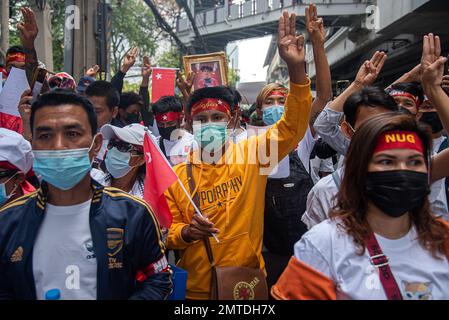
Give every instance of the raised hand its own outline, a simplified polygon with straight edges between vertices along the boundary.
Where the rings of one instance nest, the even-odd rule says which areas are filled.
[[[305,9],[306,21],[306,28],[310,36],[312,43],[319,43],[324,44],[326,39],[326,32],[324,27],[324,23],[322,18],[318,18],[317,8],[315,4],[310,4],[308,8]]]
[[[93,66],[87,70],[85,75],[93,78],[96,78],[97,75],[99,70],[100,70],[100,67],[97,65],[95,65]]]
[[[148,78],[148,80],[150,76],[152,71],[152,67],[151,64],[150,59],[148,56],[144,56],[143,59],[142,63],[142,67],[141,71],[143,79],[144,78]]]
[[[30,8],[26,7],[25,8],[21,8],[21,12],[23,17],[23,21],[19,22],[17,26],[19,33],[20,38],[23,48],[30,49],[34,48],[34,42],[39,32],[34,12]]]
[[[135,63],[136,62],[139,51],[140,50],[136,47],[134,47],[128,51],[125,56],[120,70],[124,73],[126,74]]]
[[[196,74],[194,72],[190,72],[187,76],[186,80],[180,72],[177,79],[177,85],[183,95],[183,96],[186,101],[189,97],[191,93],[195,78]]]
[[[287,64],[290,68],[304,63],[305,59],[305,40],[303,35],[297,36],[296,33],[296,14],[292,13],[290,17],[288,12],[285,10],[279,20],[278,35],[279,38],[278,43],[279,53],[281,57]]]
[[[441,42],[439,37],[432,34],[424,36],[423,43],[423,50],[421,62],[422,74],[422,80],[423,86],[440,86],[442,83],[444,72],[444,65],[447,60],[447,58],[441,56]]]
[[[355,83],[361,86],[366,86],[371,85],[375,82],[383,67],[387,59],[387,55],[384,52],[376,51],[371,60],[365,61],[359,70],[356,76]]]

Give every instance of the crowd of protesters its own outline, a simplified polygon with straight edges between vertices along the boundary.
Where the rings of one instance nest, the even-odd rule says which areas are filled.
[[[133,48],[125,56],[120,69],[110,82],[96,80],[99,66],[90,67],[78,82],[69,74],[61,72],[47,77],[37,98],[31,89],[24,91],[17,107],[20,117],[0,112],[0,299],[53,299],[56,291],[59,299],[167,299],[174,289],[172,264],[187,271],[186,300],[203,300],[224,298],[230,269],[253,270],[256,281],[239,282],[231,289],[234,299],[361,299],[416,300],[449,299],[449,139],[449,76],[445,76],[440,37],[433,34],[424,35],[421,63],[393,83],[379,83],[378,78],[389,56],[379,50],[361,65],[353,82],[338,96],[333,96],[331,72],[325,51],[326,30],[314,4],[306,9],[305,25],[316,68],[316,95],[312,98],[311,81],[305,71],[305,35],[297,35],[295,14],[283,13],[279,20],[278,52],[288,68],[289,87],[271,83],[262,88],[249,114],[242,115],[240,93],[235,89],[210,83],[193,91],[195,74],[179,75],[176,81],[182,96],[164,96],[151,104],[149,91],[152,68],[148,57],[142,57],[140,92],[122,92],[126,75],[139,59],[138,48]],[[145,190],[159,188],[146,182],[148,155],[144,145],[148,135],[179,179],[163,193],[173,220],[170,227],[162,226],[156,210],[145,199]],[[2,75],[4,83],[13,68],[25,70],[29,85],[34,84],[37,70],[41,67],[34,45],[38,30],[33,10],[22,8],[23,19],[18,26],[21,44],[8,50]]]

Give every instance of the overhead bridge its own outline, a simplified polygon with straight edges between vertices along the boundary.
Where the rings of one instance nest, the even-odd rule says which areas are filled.
[[[224,0],[224,5],[205,11],[195,12],[193,4],[189,6],[194,18],[201,37],[206,44],[209,51],[223,50],[228,42],[273,34],[277,32],[277,26],[279,18],[283,10],[296,13],[298,17],[298,31],[304,30],[305,9],[310,1],[296,0],[249,0],[236,4],[229,0]],[[324,18],[326,26],[339,27],[350,26],[361,16],[366,15],[368,6],[376,2],[371,0],[315,0],[319,15]],[[178,18],[176,28],[177,34],[183,43],[194,48],[200,48],[199,43],[191,23],[187,16]]]

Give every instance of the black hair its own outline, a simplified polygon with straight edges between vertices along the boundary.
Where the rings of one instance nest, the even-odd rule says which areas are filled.
[[[221,86],[213,87],[199,89],[193,92],[193,93],[190,97],[186,107],[187,114],[190,114],[191,109],[193,105],[200,101],[200,100],[209,98],[220,99],[222,100],[231,106],[231,110],[234,110],[235,104],[234,106],[235,97],[233,93],[229,87]]]
[[[239,106],[242,100],[242,97],[238,90],[234,88],[228,87],[229,91],[231,92],[234,97],[234,106]]]
[[[120,102],[120,95],[118,91],[110,82],[104,81],[95,81],[86,88],[85,93],[86,97],[102,97],[106,98],[106,103],[109,109],[112,111],[114,107],[119,106]]]
[[[212,72],[213,70],[213,68],[207,65],[202,66],[200,67],[200,71],[207,71]]]
[[[136,104],[137,104],[143,107],[144,103],[142,97],[139,95],[133,92],[126,92],[121,95],[120,98],[119,108],[125,110],[130,106]]]
[[[157,102],[152,105],[152,110],[154,115],[170,112],[182,112],[183,110],[183,105],[181,99],[177,97],[173,96],[162,96]]]
[[[18,53],[25,54],[25,52],[22,46],[13,46],[11,47],[7,50],[6,55],[14,54]]]
[[[343,109],[346,121],[354,128],[358,111],[361,106],[374,108],[377,107],[382,107],[387,109],[390,111],[399,111],[399,108],[397,104],[394,99],[383,90],[381,88],[373,86],[367,86],[351,95],[345,102]]]
[[[418,98],[419,102],[419,103],[423,103],[424,99],[424,92],[422,87],[419,83],[415,82],[404,82],[400,83],[397,83],[392,85],[387,91],[387,93],[389,93],[394,90],[397,90],[406,92]]]
[[[56,89],[56,90],[46,93],[40,96],[33,104],[31,108],[30,125],[32,132],[34,127],[34,121],[36,113],[38,110],[44,107],[55,107],[68,104],[79,106],[83,108],[87,114],[93,137],[97,132],[97,117],[93,106],[91,102],[86,98],[77,94],[70,90],[64,89]]]

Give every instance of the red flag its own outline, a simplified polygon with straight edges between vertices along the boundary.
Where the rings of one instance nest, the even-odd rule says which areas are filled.
[[[149,203],[152,208],[155,212],[157,218],[161,226],[168,228],[171,226],[173,218],[167,203],[164,193],[172,184],[178,180],[177,176],[163,155],[162,155],[152,139],[148,134],[145,134],[144,143],[144,150],[146,162],[146,174],[144,186],[144,200]]]
[[[152,75],[152,102],[154,103],[158,101],[162,96],[174,96],[175,87],[176,69],[153,68]]]

